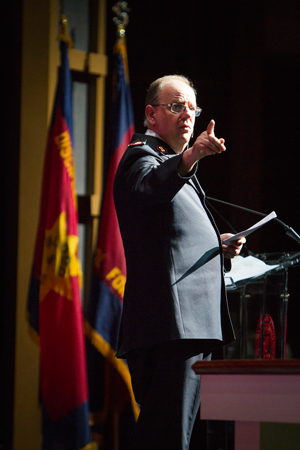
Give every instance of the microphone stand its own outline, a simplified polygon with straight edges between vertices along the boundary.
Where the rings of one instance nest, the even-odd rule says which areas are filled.
[[[209,197],[205,196],[205,202],[209,207],[209,208],[215,212],[228,227],[228,228],[233,234],[237,234],[237,231],[227,219],[220,213],[218,209],[216,209],[209,200],[207,199],[214,200]],[[253,253],[248,247],[247,243],[245,244],[244,244],[242,249],[241,251],[241,255],[249,256],[250,254],[254,254]]]
[[[208,201],[206,200],[210,197],[205,197],[205,204],[206,202],[209,206],[209,208],[213,210],[222,220],[228,226],[230,230],[233,234],[237,234],[237,231],[232,225],[217,209]]]
[[[210,197],[206,197],[206,199],[215,202],[221,203],[250,213],[265,217],[268,215],[264,213],[263,213],[247,208],[237,205],[221,200]],[[280,224],[284,228],[287,235],[293,239],[299,244],[300,244],[300,237],[299,235],[294,229],[290,227],[279,219],[277,218],[272,219],[274,220]]]

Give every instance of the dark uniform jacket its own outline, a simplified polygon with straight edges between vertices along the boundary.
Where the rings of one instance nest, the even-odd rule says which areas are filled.
[[[180,339],[213,341],[212,347],[233,341],[234,337],[227,303],[223,272],[223,259],[219,232],[205,204],[205,195],[194,173],[197,167],[186,177],[181,177],[176,170],[183,155],[174,152],[164,141],[149,135],[135,134],[120,163],[114,180],[114,199],[125,251],[127,275],[117,357],[126,357],[127,352],[140,348],[147,348],[154,344]]]

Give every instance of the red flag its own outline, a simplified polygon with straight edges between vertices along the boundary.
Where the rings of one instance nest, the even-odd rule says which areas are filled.
[[[39,336],[40,346],[40,372],[41,394],[43,409],[43,448],[80,449],[86,446],[90,441],[87,377],[83,320],[80,292],[81,276],[81,269],[78,257],[78,223],[72,143],[72,116],[71,77],[68,60],[67,42],[60,41],[61,64],[52,121],[49,130],[44,169],[40,216],[34,258],[31,283],[28,301],[29,323]]]
[[[126,278],[126,266],[123,246],[113,199],[113,182],[118,164],[134,133],[134,124],[132,103],[129,83],[125,37],[124,32],[115,46],[114,87],[110,130],[105,150],[106,156],[109,161],[109,169],[105,186],[100,219],[98,237],[91,289],[91,294],[86,324],[86,334],[94,345],[111,364],[115,367],[126,383],[131,399],[132,409],[136,419],[139,413],[139,408],[135,401],[128,367],[125,360],[115,358],[120,323],[123,305],[123,297]]]

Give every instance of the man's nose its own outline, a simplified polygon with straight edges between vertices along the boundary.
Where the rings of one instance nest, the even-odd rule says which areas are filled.
[[[192,117],[194,115],[193,111],[191,111],[188,105],[183,105],[184,107],[184,111],[183,109],[182,114],[188,115],[188,116]]]
[[[186,105],[184,105],[185,107],[183,111],[181,113],[181,118],[185,119],[183,120],[189,119],[193,120],[195,115],[194,116],[194,112],[190,110],[190,108]]]

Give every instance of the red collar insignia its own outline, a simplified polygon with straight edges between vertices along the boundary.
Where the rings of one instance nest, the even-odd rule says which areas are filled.
[[[168,152],[167,148],[164,147],[160,145],[159,144],[156,148],[158,151],[164,154],[168,154]]]

